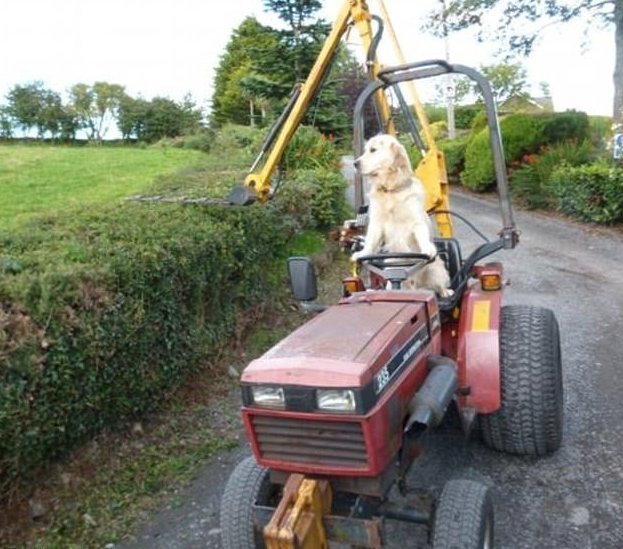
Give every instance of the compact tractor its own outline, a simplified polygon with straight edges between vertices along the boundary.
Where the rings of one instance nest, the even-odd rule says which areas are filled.
[[[410,467],[422,450],[424,434],[439,425],[450,410],[467,435],[476,427],[488,447],[512,454],[540,456],[555,451],[561,444],[563,418],[561,357],[557,322],[551,310],[529,306],[501,306],[505,281],[502,263],[484,260],[496,252],[516,247],[519,239],[510,204],[503,151],[493,98],[488,82],[474,69],[437,60],[381,68],[374,62],[377,39],[370,31],[372,18],[364,1],[347,0],[308,81],[294,93],[292,102],[269,135],[262,154],[272,149],[262,171],[248,176],[244,187],[234,190],[231,200],[240,204],[269,198],[272,171],[321,81],[340,37],[351,24],[357,26],[369,49],[371,80],[358,99],[354,113],[354,154],[362,153],[364,141],[364,109],[373,100],[383,132],[393,131],[393,113],[385,99],[391,89],[400,98],[399,84],[455,72],[472,78],[480,88],[486,109],[502,219],[501,231],[465,257],[454,235],[443,156],[436,147],[420,105],[408,131],[423,157],[415,172],[427,190],[427,206],[437,230],[436,246],[451,276],[453,295],[442,299],[429,290],[401,290],[402,282],[432,259],[426,255],[409,253],[360,256],[352,274],[343,279],[343,296],[336,305],[329,306],[248,366],[241,375],[243,421],[253,453],[235,468],[224,491],[221,509],[222,544],[225,549],[245,549],[258,547],[322,549],[335,542],[358,547],[383,547],[386,520],[406,521],[427,527],[433,548],[488,548],[494,545],[494,512],[489,487],[472,480],[450,479],[433,505],[423,509],[395,504],[389,497],[393,487],[405,493]],[[317,296],[314,268],[307,258],[291,258],[288,263],[293,296],[301,302],[313,302]],[[363,181],[357,176],[355,183],[358,219],[345,225],[343,240],[355,247],[362,237],[353,236],[365,223]],[[410,115],[413,104],[400,100],[404,112]]]

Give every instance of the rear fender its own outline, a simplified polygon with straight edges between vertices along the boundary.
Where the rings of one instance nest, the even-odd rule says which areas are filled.
[[[502,290],[490,291],[483,291],[481,285],[479,280],[465,291],[461,304],[461,312],[459,321],[457,351],[457,362],[459,370],[459,403],[461,407],[470,408],[481,414],[488,414],[497,411],[501,404],[500,359],[499,339]]]

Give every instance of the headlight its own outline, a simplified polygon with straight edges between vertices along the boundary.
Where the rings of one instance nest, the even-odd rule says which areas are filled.
[[[261,406],[279,408],[285,408],[285,402],[284,391],[282,387],[258,386],[254,386],[252,389],[252,395],[254,404]]]
[[[353,390],[343,389],[323,389],[316,391],[316,399],[318,409],[326,411],[353,412],[356,408],[355,396]]]

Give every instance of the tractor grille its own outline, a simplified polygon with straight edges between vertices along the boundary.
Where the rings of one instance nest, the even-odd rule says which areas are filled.
[[[304,464],[359,469],[367,467],[366,447],[361,425],[357,423],[346,422],[312,421],[293,418],[280,418],[272,416],[252,416],[251,420],[261,457],[268,460],[277,460]]]

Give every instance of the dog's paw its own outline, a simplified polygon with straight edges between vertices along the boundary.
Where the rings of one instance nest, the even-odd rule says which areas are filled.
[[[431,242],[427,242],[422,248],[421,253],[425,254],[433,258],[437,255],[437,249],[434,243]]]
[[[442,288],[438,293],[440,297],[444,298],[448,298],[453,296],[454,294],[454,290],[447,288]]]

